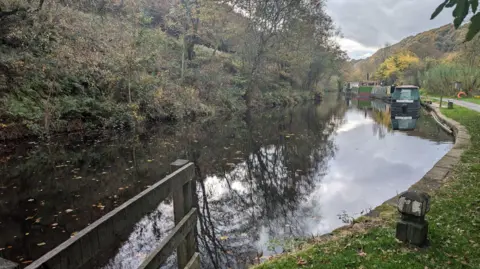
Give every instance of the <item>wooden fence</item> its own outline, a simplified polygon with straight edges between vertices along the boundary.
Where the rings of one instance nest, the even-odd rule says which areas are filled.
[[[200,262],[199,255],[196,251],[195,229],[197,221],[197,209],[193,207],[193,200],[195,188],[194,178],[195,172],[194,165],[185,160],[176,160],[171,166],[173,172],[147,189],[105,215],[57,247],[29,265],[26,269],[39,269],[43,268],[60,269],[70,269],[85,268],[100,251],[114,245],[118,234],[132,229],[140,219],[157,208],[171,193],[173,197],[175,227],[153,252],[149,254],[139,268],[159,268],[176,249],[177,253],[178,269],[200,269]]]

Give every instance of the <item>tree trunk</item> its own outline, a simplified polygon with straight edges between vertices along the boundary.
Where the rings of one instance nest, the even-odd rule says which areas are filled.
[[[185,44],[185,39],[184,37],[182,44],[182,51],[181,68],[181,78],[182,82],[184,78],[185,60],[185,49],[186,51]]]
[[[440,98],[440,104],[439,106],[441,109],[442,105],[443,95],[441,95]]]
[[[128,82],[128,103],[130,104],[132,102],[131,93],[131,77]]]

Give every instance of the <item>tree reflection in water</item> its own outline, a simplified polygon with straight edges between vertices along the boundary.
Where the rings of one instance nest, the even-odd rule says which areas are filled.
[[[235,165],[233,170],[211,173],[199,182],[199,206],[200,210],[199,245],[204,256],[202,260],[203,268],[242,268],[247,264],[253,263],[258,252],[264,255],[271,254],[266,245],[270,239],[280,239],[308,235],[305,219],[321,217],[313,214],[306,202],[307,196],[311,193],[325,171],[328,160],[334,156],[335,149],[330,135],[342,121],[345,108],[341,103],[333,106],[313,107],[292,113],[287,113],[271,119],[272,124],[265,124],[265,119],[259,119],[247,114],[246,123],[248,131],[242,139],[250,154]],[[199,175],[203,178],[202,167],[197,165]]]
[[[326,101],[319,105],[258,114],[247,114],[243,119],[235,117],[171,125],[161,125],[152,130],[127,134],[117,134],[92,140],[80,137],[76,140],[61,141],[57,139],[46,144],[33,142],[16,145],[10,151],[1,153],[0,178],[0,245],[13,246],[1,253],[6,258],[20,262],[19,257],[25,260],[36,259],[97,219],[157,181],[169,172],[169,163],[180,157],[194,161],[199,179],[197,186],[199,216],[198,231],[199,247],[204,268],[240,268],[249,263],[262,251],[265,256],[284,250],[285,245],[276,242],[296,236],[307,236],[311,233],[324,232],[331,227],[322,227],[331,214],[335,217],[339,212],[330,212],[344,209],[319,200],[333,191],[322,192],[329,174],[322,179],[331,157],[341,158],[343,153],[357,158],[353,148],[368,141],[372,147],[382,147],[382,143],[370,139],[371,132],[362,133],[361,125],[365,123],[377,122],[380,127],[387,128],[382,120],[368,112],[369,119],[354,109],[346,113],[347,102],[341,99]],[[142,218],[132,230],[119,239],[118,247],[112,247],[105,257],[114,257],[108,262],[99,259],[99,263],[108,268],[136,268],[148,252],[155,247],[173,226],[171,200],[159,205],[158,210]],[[443,143],[450,140],[447,134],[442,132],[431,118],[421,116],[416,130],[402,134],[385,132],[384,141],[403,143],[402,136],[416,136]],[[334,162],[330,169],[356,170],[356,161],[344,157],[339,163]],[[356,178],[365,188],[376,182],[367,172],[368,181]],[[434,161],[436,154],[430,154],[423,165],[430,165],[429,160]],[[335,183],[351,184],[333,175]],[[418,145],[426,145],[430,142],[417,139]],[[166,267],[176,263],[173,255]],[[337,151],[334,142],[343,147],[343,151]],[[328,207],[330,215],[320,216]],[[273,239],[276,249],[268,248]],[[47,242],[46,246],[38,247],[38,242]],[[66,209],[74,209],[72,213],[66,213]],[[55,230],[50,226],[56,222]],[[345,117],[349,122],[343,124]]]

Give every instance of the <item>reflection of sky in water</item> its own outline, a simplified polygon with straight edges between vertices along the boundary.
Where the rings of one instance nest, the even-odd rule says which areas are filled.
[[[104,268],[107,269],[134,268],[138,268],[141,263],[154,249],[161,241],[163,239],[168,236],[169,231],[174,228],[173,213],[173,207],[164,202],[161,203],[156,211],[142,218],[136,225],[133,232],[130,235],[128,239],[120,248],[117,254],[109,262]],[[175,255],[171,255],[167,263],[172,264],[175,259]],[[157,244],[152,244],[152,242],[157,242]]]
[[[451,147],[451,143],[440,143],[426,140],[400,132],[392,132],[381,138],[372,135],[372,125],[377,124],[370,118],[365,118],[363,114],[358,111],[349,111],[346,115],[346,122],[337,129],[336,133],[332,135],[337,149],[335,158],[329,161],[327,175],[319,174],[315,175],[315,184],[314,191],[304,198],[296,212],[289,212],[285,218],[274,219],[265,224],[260,220],[259,237],[254,245],[268,255],[265,247],[272,238],[287,236],[302,236],[317,235],[327,233],[344,224],[337,216],[344,211],[351,216],[357,216],[361,212],[375,207],[400,192],[405,190],[423,176]],[[220,178],[213,176],[205,179],[210,201],[218,201],[231,194],[228,184]],[[245,181],[240,181],[246,174],[245,163],[240,163],[228,176],[239,179],[230,182],[230,188],[244,196],[248,190],[248,186],[243,186]],[[246,211],[237,213],[238,222],[247,217],[250,212]],[[300,226],[293,233],[289,230],[292,225]],[[270,154],[274,151],[271,146],[265,152]],[[283,167],[276,167],[277,171],[282,171]],[[302,234],[298,234],[299,229]]]
[[[452,146],[451,142],[441,143],[424,139],[401,132],[385,132],[385,136],[380,137],[374,133],[375,128],[384,128],[358,110],[347,110],[345,120],[329,138],[334,141],[336,150],[335,157],[328,160],[326,172],[319,165],[310,171],[313,175],[313,188],[308,191],[305,186],[299,185],[296,192],[301,193],[299,203],[291,211],[287,205],[277,210],[270,216],[261,215],[268,203],[262,194],[250,193],[250,190],[259,190],[256,180],[248,180],[248,176],[254,178],[259,175],[249,174],[247,161],[238,163],[224,176],[217,175],[207,176],[204,181],[205,192],[214,222],[217,237],[229,238],[221,241],[228,250],[244,246],[243,252],[251,253],[261,249],[266,257],[272,253],[266,247],[272,239],[285,237],[319,235],[329,232],[343,224],[338,215],[344,211],[351,216],[357,216],[362,211],[373,208],[407,188],[421,178]],[[143,253],[148,253],[154,246],[151,242],[153,237],[158,242],[167,235],[165,231],[172,228],[172,207],[161,204],[159,209],[163,214],[153,213],[140,221],[130,237],[107,268],[135,268],[143,258]],[[281,160],[284,154],[281,148],[274,145],[261,148],[259,155],[252,154],[250,166],[258,166],[258,156],[262,156],[266,166],[266,170],[275,175],[275,180],[290,180],[289,172]],[[202,196],[200,192],[199,207],[203,207]],[[277,253],[282,248],[276,248]]]

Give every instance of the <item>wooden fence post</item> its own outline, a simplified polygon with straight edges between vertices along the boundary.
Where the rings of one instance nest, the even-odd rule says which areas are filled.
[[[181,189],[173,190],[174,221],[176,225],[182,220],[186,213],[188,213],[193,207],[193,202],[192,183],[193,177],[191,180],[187,180],[187,183],[184,184]],[[196,245],[195,240],[195,234],[192,229],[187,235],[184,241],[180,245],[177,249],[177,259],[178,265],[181,269],[185,268],[192,257],[195,253],[195,249]],[[189,163],[188,160],[183,160],[179,159],[172,163],[171,164],[171,168],[172,172],[180,168]]]

